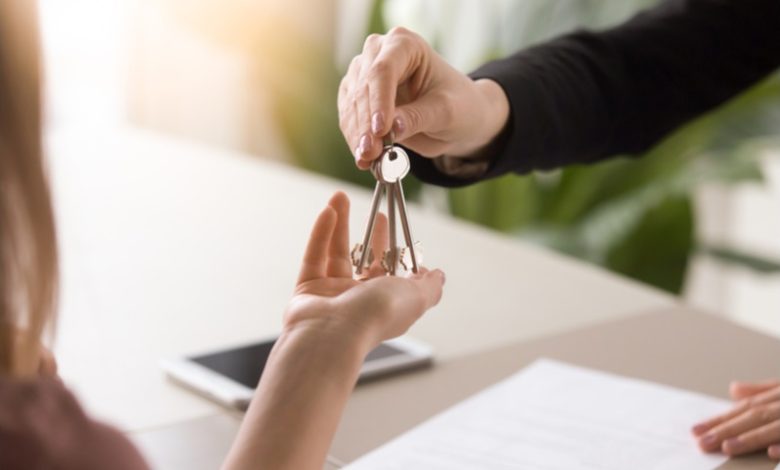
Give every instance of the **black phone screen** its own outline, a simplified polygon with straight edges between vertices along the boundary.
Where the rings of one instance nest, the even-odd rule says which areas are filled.
[[[269,341],[189,358],[193,362],[217,372],[250,388],[255,388],[259,380],[275,341]],[[404,351],[383,343],[369,353],[366,358],[366,362],[391,356],[404,354]]]

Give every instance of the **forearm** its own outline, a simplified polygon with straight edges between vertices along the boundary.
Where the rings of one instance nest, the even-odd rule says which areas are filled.
[[[514,158],[510,165],[514,171],[525,172],[535,169],[550,169],[573,163],[588,163],[619,154],[636,154],[644,152],[675,128],[726,101],[767,75],[780,65],[780,31],[775,20],[780,16],[780,3],[775,0],[670,0],[619,26],[599,33],[581,32],[569,35],[521,53],[505,61],[487,65],[474,73],[475,77],[492,77],[504,86],[512,104],[512,135],[507,141],[504,158]]]
[[[603,32],[581,32],[565,36],[498,61],[489,63],[471,74],[474,79],[489,78],[500,84],[508,97],[511,109],[508,127],[498,138],[487,171],[478,180],[493,177],[509,172],[526,173],[533,170],[557,168],[568,164],[594,162],[617,154],[636,154],[645,151],[675,128],[731,98],[780,66],[780,30],[775,22],[780,15],[780,3],[775,0],[671,0],[617,27]],[[416,158],[412,170],[424,180],[443,185],[459,185],[464,183],[441,172],[432,164]]]
[[[371,340],[366,336],[357,335],[350,337],[339,334],[329,334],[326,328],[292,328],[281,335],[270,357],[254,398],[247,412],[238,436],[224,465],[225,470],[243,470],[264,468],[285,469],[321,469],[344,407],[357,379],[362,362],[371,346]]]

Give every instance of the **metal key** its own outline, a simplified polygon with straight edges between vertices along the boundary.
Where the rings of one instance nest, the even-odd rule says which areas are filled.
[[[371,171],[377,181],[371,205],[371,209],[362,243],[355,246],[352,252],[352,261],[358,275],[372,263],[374,256],[370,248],[377,214],[382,197],[382,192],[386,193],[387,199],[388,226],[389,232],[389,248],[383,255],[382,264],[388,275],[395,275],[399,266],[415,273],[419,271],[418,258],[418,249],[413,240],[406,209],[406,204],[401,181],[409,173],[410,165],[408,156],[403,149],[394,145],[391,138],[385,140],[382,155],[372,164]],[[396,244],[396,208],[400,217],[405,246],[400,248]],[[408,263],[403,259],[408,257]]]

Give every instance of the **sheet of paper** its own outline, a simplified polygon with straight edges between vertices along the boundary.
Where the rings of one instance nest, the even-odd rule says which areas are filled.
[[[424,469],[439,470],[484,469],[528,469],[551,470],[591,469],[612,470],[638,469],[667,470],[675,469],[694,470],[716,468],[727,459],[719,455],[706,455],[699,451],[689,431],[694,423],[730,408],[728,401],[653,383],[619,376],[541,358],[525,369],[442,413],[363,457],[345,468],[356,470]]]

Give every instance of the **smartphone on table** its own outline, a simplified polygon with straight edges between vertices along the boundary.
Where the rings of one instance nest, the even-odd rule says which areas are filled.
[[[186,387],[221,404],[241,409],[247,409],[276,339],[271,338],[267,340],[232,348],[188,357],[162,361],[161,365],[169,378]],[[359,375],[359,382],[393,373],[424,367],[432,364],[432,351],[430,347],[408,337],[403,337],[383,342],[370,352],[365,359]]]

